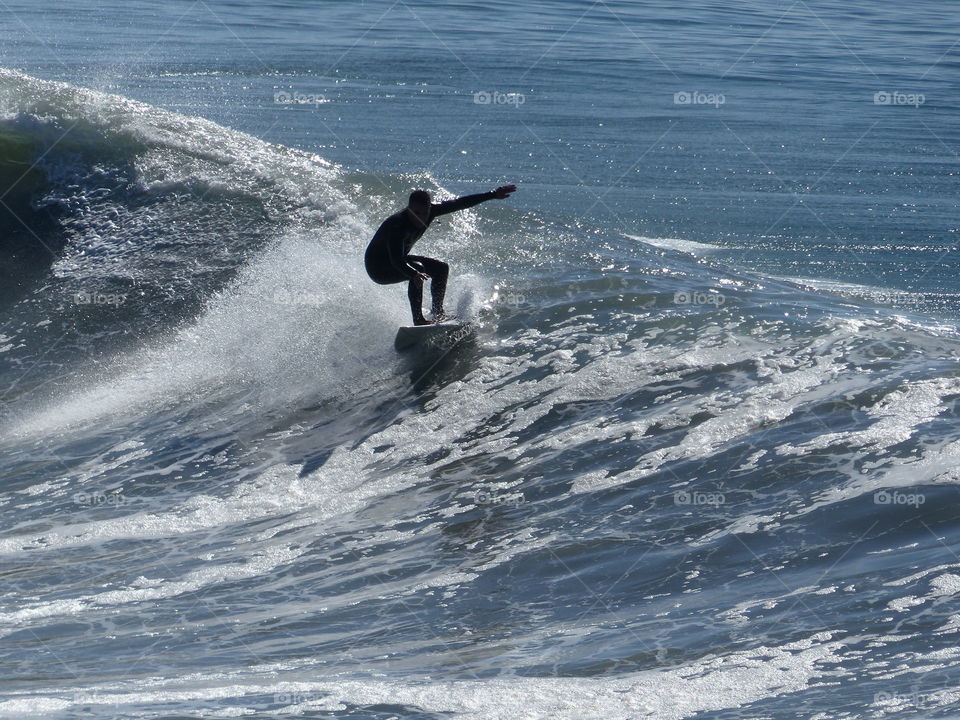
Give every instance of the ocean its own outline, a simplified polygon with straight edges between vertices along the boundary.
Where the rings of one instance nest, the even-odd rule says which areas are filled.
[[[960,266],[957,253],[960,47],[951,3],[570,0],[481,3],[319,0],[78,0],[66,3],[3,0],[0,16],[0,718],[286,718],[542,720],[960,718],[960,424]],[[451,264],[448,308],[471,320],[476,332],[439,351],[397,352],[393,335],[411,319],[404,285],[376,285],[364,274],[363,252],[377,226],[421,187],[443,200],[514,183],[515,194],[436,220],[415,250]]]

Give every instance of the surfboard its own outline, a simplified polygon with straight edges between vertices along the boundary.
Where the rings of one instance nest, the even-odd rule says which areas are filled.
[[[470,323],[466,323],[459,320],[450,320],[445,322],[416,326],[401,326],[398,330],[395,340],[395,350],[402,351],[416,349],[437,349],[442,350],[452,347],[461,341],[474,334],[476,328]]]

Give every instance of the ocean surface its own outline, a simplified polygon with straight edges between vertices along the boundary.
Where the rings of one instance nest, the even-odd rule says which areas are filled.
[[[943,0],[901,3],[849,0],[439,2],[314,0],[77,0],[67,3],[2,0],[0,29],[0,718],[286,718],[538,720],[960,718],[960,266],[957,245],[960,124],[956,6]],[[410,319],[403,286],[376,286],[364,274],[361,255],[375,228],[419,186],[444,199],[509,183],[517,193],[435,221],[416,250],[451,263],[448,307],[473,320],[477,333],[440,352],[397,353],[393,334]]]

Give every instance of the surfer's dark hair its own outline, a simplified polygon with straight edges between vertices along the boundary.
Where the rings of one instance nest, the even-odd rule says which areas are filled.
[[[431,195],[425,190],[419,189],[412,192],[409,197],[409,204],[419,204],[419,205],[431,203]]]

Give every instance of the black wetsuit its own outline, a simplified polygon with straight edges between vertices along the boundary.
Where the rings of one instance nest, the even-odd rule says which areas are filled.
[[[449,213],[469,208],[495,197],[495,191],[462,197],[444,202],[431,204],[430,213],[424,225],[405,209],[390,216],[382,223],[365,251],[365,266],[369,276],[378,284],[389,284],[407,281],[416,276],[413,267],[435,278],[439,272],[446,276],[446,264],[434,259],[409,254],[412,247],[420,238],[435,217]]]

